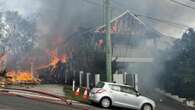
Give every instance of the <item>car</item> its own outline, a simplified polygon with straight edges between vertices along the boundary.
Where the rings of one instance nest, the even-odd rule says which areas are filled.
[[[122,84],[106,82],[99,82],[96,86],[96,87],[91,90],[89,94],[89,100],[93,103],[98,103],[104,108],[108,108],[112,106],[121,107],[122,107],[139,110],[155,110],[156,106],[154,101],[153,100],[143,96],[141,96],[139,92],[135,90],[132,86]]]

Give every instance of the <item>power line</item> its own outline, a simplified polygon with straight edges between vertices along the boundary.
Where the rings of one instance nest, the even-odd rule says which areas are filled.
[[[192,28],[189,26],[184,24],[178,23],[171,21],[158,18],[157,18],[150,16],[142,14],[137,14],[137,13],[134,9],[130,9],[134,11],[133,13],[135,16],[144,18],[152,20],[158,22],[167,24],[173,26],[177,28],[183,28],[181,27],[186,28]],[[124,8],[122,8],[124,5],[122,6],[122,4],[117,1],[113,0],[113,1],[117,6],[118,4],[118,8],[120,8],[122,10],[124,10]]]
[[[83,1],[96,6],[102,5],[98,3],[90,0],[81,0]]]
[[[190,0],[191,2],[195,2],[195,0]]]
[[[190,8],[194,10],[195,10],[195,7],[190,6],[182,2],[175,0],[170,0],[170,1],[180,5],[185,7]],[[195,1],[195,0],[189,0],[193,2]]]
[[[137,12],[136,13],[135,9],[129,9],[132,11],[133,10],[133,14],[137,16],[137,17],[140,16],[140,17],[156,21],[157,22],[163,23],[173,26],[177,28],[183,28],[181,27],[186,28],[192,28],[189,26],[184,24],[178,23],[171,21],[158,18],[152,17],[153,16],[149,16],[142,14],[136,14]],[[114,8],[120,10],[120,11],[124,11],[128,9],[123,8],[124,4],[122,4],[119,2],[115,0],[112,1],[116,4],[115,5]],[[94,2],[87,0],[81,0],[87,2],[94,5],[102,5],[96,2]],[[172,1],[176,1],[174,0],[169,0]],[[194,8],[195,10],[195,7]]]
[[[75,33],[70,34],[72,35],[68,35],[70,36],[66,38],[64,42],[65,46],[67,45],[70,40],[71,40],[76,36]],[[76,34],[80,36],[87,33],[97,28],[97,26],[92,27],[94,28],[90,28],[85,31],[78,34]],[[94,2],[90,0],[81,0],[83,1],[96,6],[102,5],[100,4],[99,4],[96,2]]]
[[[68,44],[69,41],[75,37],[73,36],[76,36],[74,32],[73,34],[72,34],[66,39],[65,39],[64,43],[65,45]],[[89,32],[97,28],[97,26],[94,26],[96,27],[90,28],[87,30],[76,35],[80,36]]]
[[[149,16],[142,15],[136,14],[134,15],[138,17],[140,17],[138,16],[145,18],[153,20],[159,22],[164,23],[170,25],[180,26],[176,28],[180,28],[179,27],[181,28],[183,27],[186,28],[190,28],[192,27],[182,24],[181,24],[174,22],[166,20],[161,20],[163,19],[156,18]]]
[[[140,16],[141,17],[156,21],[158,22],[167,24],[172,26],[175,25],[173,26],[177,28],[181,27],[180,28],[182,27],[187,28],[191,28],[191,27],[184,24],[182,24],[174,22],[168,20],[164,20],[159,18],[154,18],[156,17],[149,16],[142,14],[136,14],[135,9],[131,9],[132,12],[132,10],[134,11],[133,14],[138,17]],[[123,11],[127,10],[128,9],[122,8],[123,7],[122,5],[124,4],[122,4],[117,1],[113,0],[113,1],[115,4],[114,8],[118,10]],[[81,0],[83,1],[93,5],[97,5],[95,6],[100,5],[98,6],[102,5],[101,6],[103,5],[96,2],[93,2],[89,0]],[[95,28],[91,28],[77,35],[81,35],[86,34],[86,33],[91,31],[97,28],[97,26],[93,27]],[[69,41],[74,38],[75,33],[74,33],[70,35],[71,36],[67,38],[64,43],[66,45],[68,41]],[[174,0],[170,0],[170,1],[174,1],[175,3],[179,3],[185,6],[186,5],[188,7],[187,5]],[[195,9],[195,7],[191,7],[189,8]],[[195,0],[191,0],[191,1],[195,1]],[[120,7],[121,4],[122,7]]]
[[[96,6],[100,6],[104,7],[104,4],[100,4],[96,2],[89,0],[81,0],[92,5]],[[114,6],[111,8],[116,10],[117,8],[117,10],[120,9],[121,11],[121,8]]]
[[[133,11],[133,13],[135,16],[144,18],[148,19],[161,23],[167,24],[171,26],[173,26],[177,28],[183,29],[184,28],[190,28],[192,27],[185,24],[178,23],[171,21],[158,18],[152,17],[153,16],[149,16],[142,14],[136,14],[138,13],[134,10],[136,9],[131,9],[129,10]],[[124,7],[124,4],[122,4],[119,2],[115,0],[113,0],[115,6],[112,7],[118,10],[123,11],[128,10],[122,7]],[[102,5],[96,2],[94,2],[87,0],[81,0],[87,2],[94,5]],[[172,1],[176,1],[174,0],[169,0]]]

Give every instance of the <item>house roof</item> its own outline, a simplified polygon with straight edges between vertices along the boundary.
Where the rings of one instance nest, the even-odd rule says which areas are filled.
[[[135,36],[140,36],[149,37],[151,38],[160,37],[164,35],[162,34],[156,30],[152,28],[151,27],[144,24],[144,22],[143,22],[135,15],[128,10],[126,11],[112,20],[111,23],[111,33],[114,34],[123,34]],[[105,33],[106,31],[106,25],[104,25],[99,27],[98,27],[95,32],[100,33]]]

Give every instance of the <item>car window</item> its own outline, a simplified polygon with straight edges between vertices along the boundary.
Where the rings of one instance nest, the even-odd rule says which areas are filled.
[[[105,84],[103,83],[105,82],[99,82],[96,86],[96,88],[103,88]]]
[[[121,86],[121,92],[122,92],[130,94],[134,94],[135,96],[136,92],[134,89],[133,89],[129,87],[123,86]]]
[[[121,91],[121,87],[116,85],[110,85],[112,90],[120,92]]]

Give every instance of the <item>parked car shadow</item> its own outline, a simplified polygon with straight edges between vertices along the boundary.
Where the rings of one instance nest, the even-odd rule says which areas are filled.
[[[102,110],[135,110],[133,109],[124,108],[118,107],[110,107],[109,109],[102,109],[103,108],[98,104],[94,103],[90,105],[94,106],[98,108],[101,108]]]

